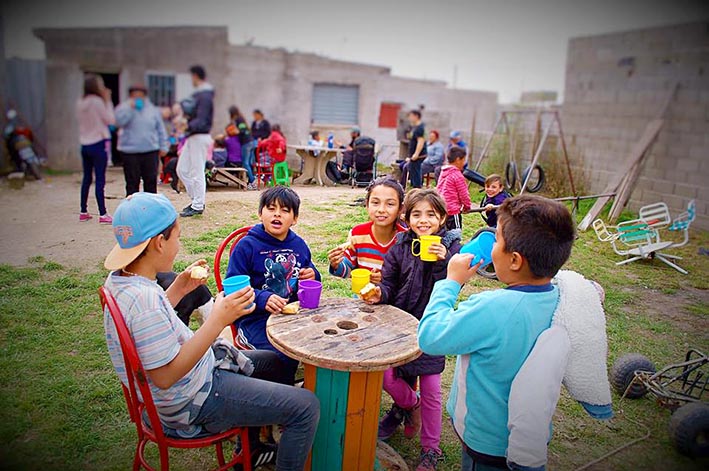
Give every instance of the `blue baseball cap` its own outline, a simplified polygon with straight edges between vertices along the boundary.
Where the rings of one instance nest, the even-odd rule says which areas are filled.
[[[108,270],[115,270],[123,268],[131,263],[145,250],[151,239],[159,234],[175,222],[177,218],[177,213],[171,202],[164,195],[140,192],[130,196],[121,203],[114,213],[112,226],[117,243],[105,260],[104,265]]]
[[[462,135],[460,131],[455,130],[450,133],[450,138],[452,139],[457,138],[461,138]]]

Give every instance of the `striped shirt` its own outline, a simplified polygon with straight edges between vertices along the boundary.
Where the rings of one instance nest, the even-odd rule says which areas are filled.
[[[381,270],[385,254],[396,242],[396,235],[387,243],[383,245],[378,242],[373,234],[373,227],[374,223],[371,221],[356,226],[351,230],[348,239],[351,243],[351,247],[347,248],[345,252],[343,261],[334,269],[330,266],[330,273],[335,276],[346,278],[350,276],[351,270],[358,268],[364,268],[370,270],[376,269]],[[396,225],[396,233],[405,232],[405,228],[398,223]]]
[[[131,334],[144,369],[149,371],[167,365],[177,356],[182,345],[192,337],[193,333],[176,315],[163,289],[155,282],[140,276],[121,277],[118,271],[108,275],[105,286],[114,297],[123,315],[128,329]],[[211,388],[212,374],[215,362],[213,351],[210,347],[202,357],[188,373],[167,389],[162,389],[153,384],[148,375],[148,381],[158,413],[163,424],[176,429],[187,427],[195,419]],[[109,353],[114,367],[122,383],[127,386],[127,378],[124,361],[118,337],[110,314],[107,308],[104,312],[104,325]]]

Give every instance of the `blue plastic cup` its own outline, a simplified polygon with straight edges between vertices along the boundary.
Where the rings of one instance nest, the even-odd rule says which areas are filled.
[[[485,231],[480,233],[478,236],[466,244],[461,248],[460,253],[465,254],[473,254],[474,256],[470,264],[470,267],[478,263],[481,259],[484,260],[482,267],[489,265],[492,261],[492,252],[496,237],[494,233]]]
[[[225,296],[227,296],[248,286],[250,286],[250,277],[247,275],[236,275],[224,279],[222,283],[223,289]],[[253,304],[253,303],[247,307],[250,308]]]

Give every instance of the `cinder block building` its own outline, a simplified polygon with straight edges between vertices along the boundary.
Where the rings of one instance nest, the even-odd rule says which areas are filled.
[[[574,38],[569,42],[562,114],[566,137],[577,164],[582,166],[591,191],[603,191],[611,175],[628,156],[634,143],[639,140],[648,122],[656,117],[675,82],[680,86],[664,115],[665,123],[646,158],[630,202],[632,209],[651,202],[665,201],[674,213],[685,210],[689,200],[695,199],[697,203],[697,226],[709,230],[709,21],[688,24],[653,28],[595,36]]]
[[[137,81],[146,82],[152,101],[159,105],[168,105],[189,95],[191,88],[188,66],[198,63],[206,68],[209,80],[216,88],[215,133],[226,124],[228,106],[235,103],[248,117],[254,108],[262,109],[270,121],[280,123],[290,143],[306,142],[310,128],[334,131],[341,140],[347,140],[350,128],[355,125],[380,142],[395,144],[398,112],[402,109],[424,106],[424,122],[426,110],[445,118],[443,133],[453,129],[470,130],[474,112],[477,130],[489,130],[494,122],[497,106],[497,94],[493,92],[449,89],[444,82],[393,77],[389,68],[335,60],[312,54],[260,47],[232,45],[228,41],[226,27],[122,27],[118,28],[39,29],[34,32],[46,45],[46,98],[47,146],[50,165],[57,168],[75,169],[79,167],[77,127],[74,116],[74,105],[81,93],[83,73],[100,73],[109,87],[113,88],[115,100],[126,99],[128,85]]]

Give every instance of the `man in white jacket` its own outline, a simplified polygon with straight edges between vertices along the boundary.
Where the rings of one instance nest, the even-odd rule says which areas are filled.
[[[187,193],[191,199],[191,204],[184,208],[179,216],[188,217],[202,214],[205,208],[206,190],[206,183],[204,171],[209,149],[213,142],[210,134],[213,118],[214,87],[206,81],[206,73],[203,67],[198,64],[190,68],[193,86],[196,88],[190,100],[193,110],[183,106],[183,110],[189,117],[187,135],[187,139],[178,160],[176,171],[185,188]]]

